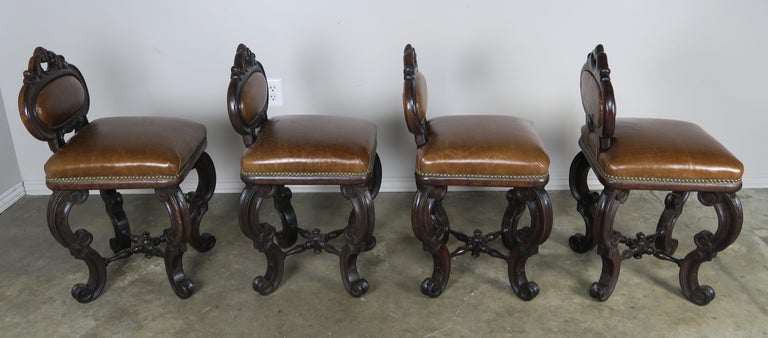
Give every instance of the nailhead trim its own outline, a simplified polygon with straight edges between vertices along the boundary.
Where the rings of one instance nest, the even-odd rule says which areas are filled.
[[[173,176],[102,176],[84,177],[62,178],[47,178],[46,181],[49,182],[59,183],[76,182],[87,182],[110,181],[142,181],[151,180],[155,181],[166,180],[174,180],[178,179],[181,175],[177,175]]]
[[[363,173],[326,172],[315,172],[311,173],[299,172],[240,172],[245,176],[269,176],[292,177],[303,177],[320,176],[331,177],[354,176],[358,176],[360,177],[368,175],[371,171]]]
[[[500,179],[532,179],[539,180],[547,178],[550,174],[534,175],[485,175],[463,174],[441,174],[425,173],[417,169],[416,172],[418,175],[425,176],[441,177],[460,178],[477,178]]]

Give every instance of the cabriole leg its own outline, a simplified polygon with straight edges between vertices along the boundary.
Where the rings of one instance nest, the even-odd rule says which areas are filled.
[[[185,231],[187,237],[186,241],[198,252],[206,252],[213,248],[216,242],[216,238],[212,235],[208,233],[200,234],[199,229],[200,223],[203,216],[208,211],[208,203],[212,197],[215,189],[216,181],[215,167],[210,157],[207,153],[203,152],[194,167],[198,175],[198,183],[196,191],[186,194],[186,200],[189,205],[191,219],[190,228]]]
[[[718,221],[718,227],[715,234],[705,230],[698,233],[694,237],[696,248],[685,257],[680,265],[679,279],[682,291],[686,298],[698,305],[707,305],[715,296],[715,290],[708,285],[700,285],[698,281],[698,271],[702,263],[712,260],[718,252],[722,251],[735,241],[740,233],[743,221],[743,212],[740,199],[733,193],[699,192],[698,199],[704,206],[713,206],[716,210]]]
[[[182,257],[186,250],[185,229],[191,228],[191,219],[189,207],[184,196],[178,186],[170,188],[156,189],[156,195],[164,204],[170,216],[171,226],[164,233],[166,244],[164,255],[165,265],[167,275],[172,288],[178,297],[184,299],[189,297],[195,292],[195,285],[185,274],[183,270]]]
[[[418,189],[414,201],[414,206],[412,212],[412,225],[415,236],[422,241],[423,249],[431,254],[433,258],[433,271],[432,276],[425,279],[421,285],[422,293],[433,298],[438,296],[444,291],[448,281],[451,267],[450,254],[446,245],[449,234],[449,225],[447,215],[442,206],[442,201],[448,191],[446,186],[435,186],[418,184]]]
[[[532,300],[539,292],[539,287],[534,281],[528,281],[525,272],[525,264],[528,258],[537,253],[539,245],[545,242],[551,232],[553,219],[550,198],[544,189],[535,188],[527,189],[510,189],[507,194],[509,204],[503,222],[502,228],[506,230],[502,234],[504,242],[510,249],[510,253],[507,258],[508,264],[508,273],[511,286],[515,294],[523,300]],[[530,226],[517,229],[520,214],[527,207],[530,213],[531,221]]]
[[[602,264],[602,269],[599,281],[592,284],[590,291],[591,296],[601,301],[607,300],[612,293],[618,280],[622,258],[621,253],[618,247],[619,239],[615,234],[613,230],[613,225],[619,205],[628,199],[629,190],[620,190],[605,188],[600,196],[595,213],[594,226],[593,233],[595,234],[597,243],[597,253],[601,256]]]
[[[103,291],[106,280],[106,264],[102,256],[95,250],[90,247],[93,237],[87,230],[79,229],[73,233],[69,223],[68,217],[73,205],[85,203],[89,194],[88,190],[67,190],[65,191],[54,191],[49,200],[47,216],[49,230],[55,239],[63,246],[68,249],[73,257],[84,261],[88,267],[89,275],[87,284],[78,283],[72,287],[71,294],[78,302],[85,303],[95,300]]]
[[[584,253],[588,251],[596,245],[594,234],[594,224],[595,206],[598,200],[599,196],[596,192],[591,192],[587,184],[587,177],[590,170],[589,164],[583,152],[579,152],[574,158],[570,167],[569,178],[570,191],[577,202],[577,210],[582,216],[585,223],[585,234],[576,234],[570,237],[569,242],[570,247],[575,251],[580,253]]]
[[[342,185],[341,188],[342,195],[352,203],[354,216],[349,218],[354,221],[346,227],[344,232],[346,241],[339,255],[341,276],[344,286],[348,293],[354,297],[358,297],[362,295],[367,291],[369,286],[367,281],[359,276],[356,263],[357,258],[360,252],[366,248],[367,240],[372,237],[375,219],[375,213],[371,193],[367,185]]]
[[[240,202],[239,218],[240,228],[244,235],[252,240],[254,248],[265,254],[267,262],[267,269],[266,273],[255,277],[253,281],[253,289],[262,295],[267,295],[275,291],[281,282],[284,271],[284,264],[285,254],[274,241],[274,238],[276,233],[275,228],[267,223],[260,223],[258,213],[263,200],[266,198],[274,197],[282,186],[266,185],[256,185],[248,184],[242,191]]]

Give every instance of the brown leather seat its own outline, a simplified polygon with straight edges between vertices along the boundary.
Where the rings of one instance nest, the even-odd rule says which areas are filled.
[[[177,186],[191,169],[206,147],[206,130],[204,126],[196,122],[175,118],[151,117],[114,117],[98,119],[88,124],[69,140],[66,146],[52,155],[45,165],[46,180],[49,189],[66,189],[74,186],[78,189],[109,189],[117,187],[124,188],[159,188]]]
[[[426,125],[429,141],[417,150],[416,172],[422,180],[439,179],[450,179],[457,185],[543,187],[548,181],[549,159],[531,121],[510,116],[471,115],[467,116],[443,116],[432,119]]]
[[[586,118],[579,141],[581,152],[576,155],[570,169],[570,187],[586,226],[586,234],[576,234],[570,238],[570,247],[577,252],[585,252],[597,245],[603,264],[601,277],[590,289],[591,296],[603,301],[610,297],[618,280],[621,261],[629,257],[640,258],[645,254],[676,263],[680,267],[679,280],[684,295],[694,304],[705,305],[715,297],[714,288],[698,283],[698,270],[701,264],[712,259],[736,239],[741,229],[743,214],[741,203],[736,194],[742,185],[743,164],[716,140],[697,125],[683,121],[649,118],[616,118],[616,107],[607,59],[602,45],[598,45],[589,55],[581,73],[581,95]],[[672,191],[665,199],[666,207],[659,220],[655,233],[648,235],[640,233],[634,237],[626,237],[613,229],[613,222],[620,203],[625,201],[631,189]],[[671,237],[675,222],[681,213],[689,192],[697,192],[700,203],[717,209],[718,229],[715,235],[705,229],[694,237],[696,248],[683,258],[673,257],[679,242]],[[605,187],[600,194],[590,191],[586,177],[591,169]],[[619,251],[619,243],[627,247]]]
[[[692,190],[731,190],[742,183],[743,164],[715,139],[698,126],[690,122],[649,118],[617,118],[613,144],[610,149],[601,152],[597,151],[597,143],[587,128],[582,128],[581,146],[597,165],[595,169],[603,179],[615,187],[625,187],[630,189],[636,187],[663,190],[673,190],[681,184],[690,185]]]
[[[474,258],[484,253],[507,261],[509,278],[513,290],[521,299],[530,300],[538,294],[539,286],[525,277],[525,262],[548,237],[552,226],[552,212],[548,195],[544,189],[549,177],[549,158],[531,122],[517,117],[498,115],[472,115],[444,116],[426,120],[427,90],[425,77],[418,69],[415,50],[408,44],[404,52],[404,77],[403,104],[406,122],[410,132],[414,134],[417,146],[415,176],[418,189],[412,210],[412,224],[414,233],[433,257],[434,267],[432,276],[424,280],[421,286],[422,293],[431,297],[437,297],[444,291],[450,274],[451,257],[470,253]],[[507,194],[509,203],[502,219],[501,230],[487,234],[475,229],[473,236],[461,233],[449,226],[448,217],[442,205],[448,185],[492,187],[511,187]],[[531,225],[518,230],[517,224],[525,208],[529,208]],[[489,246],[489,242],[500,238],[510,253],[505,254]],[[448,251],[447,244],[450,234],[463,243],[452,252]]]
[[[342,281],[347,292],[354,297],[360,296],[368,290],[368,282],[358,275],[356,260],[359,253],[373,248],[374,211],[373,201],[381,184],[381,164],[376,151],[376,127],[373,123],[353,118],[312,115],[289,115],[272,118],[267,117],[268,99],[267,80],[262,66],[248,48],[241,44],[237,49],[228,94],[229,117],[233,127],[243,138],[246,149],[241,160],[241,177],[246,186],[241,194],[239,217],[241,231],[253,241],[254,247],[265,254],[268,265],[266,273],[253,279],[253,288],[264,296],[276,290],[283,278],[285,257],[310,249],[316,253],[325,251],[339,256]],[[339,185],[343,196],[354,205],[346,227],[323,234],[319,229],[307,230],[300,228],[290,199],[292,194],[286,184],[319,185]],[[278,231],[271,224],[259,222],[259,210],[265,198],[272,198],[282,223],[282,230]],[[343,234],[346,242],[339,249],[330,242]],[[300,235],[304,239],[303,243],[295,244]]]
[[[38,47],[30,59],[19,98],[19,105],[22,121],[33,136],[48,143],[54,153],[45,164],[46,184],[53,192],[48,207],[48,226],[54,238],[69,250],[74,257],[85,261],[89,269],[88,284],[76,284],[72,290],[73,297],[81,302],[89,302],[97,298],[104,289],[106,278],[106,266],[112,261],[140,253],[148,257],[161,256],[165,259],[167,276],[175,293],[181,298],[189,297],[196,287],[183,272],[182,257],[188,243],[201,252],[210,250],[215,245],[215,238],[208,234],[199,234],[199,225],[215,186],[215,170],[210,158],[205,152],[206,142],[206,129],[202,124],[175,118],[149,117],[113,117],[88,121],[89,95],[84,79],[78,68],[66,62],[62,56]],[[170,213],[171,225],[160,237],[150,237],[148,233],[132,234],[128,221],[122,207],[122,196],[116,189],[153,188]],[[73,233],[69,224],[68,215],[73,205],[83,203],[92,189],[99,190],[113,224],[115,235],[109,242],[115,256],[104,258],[90,246],[92,236],[86,229],[79,229]],[[197,170],[199,182],[196,191],[184,195],[178,186],[192,169]]]
[[[283,182],[287,179],[291,180],[296,184],[316,184],[318,179],[337,180],[346,180],[350,183],[364,183],[373,171],[376,153],[376,125],[370,122],[353,118],[330,116],[306,115],[286,115],[272,118],[266,121],[259,131],[256,141],[247,148],[241,160],[242,177],[245,182],[256,184]]]

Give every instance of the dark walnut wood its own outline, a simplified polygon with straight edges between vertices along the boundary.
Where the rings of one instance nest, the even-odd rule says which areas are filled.
[[[633,236],[626,236],[615,230],[613,225],[618,208],[628,197],[631,189],[640,189],[644,186],[631,182],[624,183],[606,179],[600,170],[594,170],[601,165],[585,152],[594,151],[582,137],[580,143],[582,150],[573,159],[569,173],[570,190],[576,200],[578,212],[582,215],[586,228],[584,233],[571,236],[569,242],[571,249],[582,254],[596,246],[602,261],[602,270],[598,281],[591,285],[590,296],[602,301],[608,300],[616,286],[622,261],[631,258],[639,259],[645,255],[651,255],[661,260],[672,262],[679,266],[679,282],[684,296],[695,305],[707,305],[715,296],[714,289],[707,285],[699,285],[698,271],[702,263],[709,261],[735,241],[740,232],[743,219],[742,205],[735,193],[742,186],[727,182],[721,186],[714,185],[708,186],[700,182],[678,182],[658,178],[659,182],[647,181],[642,184],[662,184],[672,190],[666,197],[665,206],[653,234],[647,235],[641,232]],[[596,134],[598,139],[597,152],[610,151],[616,138],[622,136],[616,132],[616,111],[607,58],[602,45],[598,45],[588,56],[582,71],[581,93],[586,116],[586,128],[590,134]],[[717,213],[718,225],[715,235],[705,230],[694,236],[695,248],[683,258],[674,257],[679,241],[672,236],[674,226],[683,209],[690,192],[697,192],[699,201],[704,205],[714,207]],[[605,187],[600,193],[591,191],[587,183],[587,175],[591,169]]]
[[[551,231],[553,219],[549,196],[543,188],[546,182],[525,181],[501,177],[478,177],[455,175],[442,177],[423,174],[416,171],[417,190],[412,207],[412,227],[414,235],[422,242],[424,250],[430,253],[433,259],[433,271],[431,276],[423,280],[421,287],[422,293],[430,297],[438,297],[446,289],[451,269],[451,258],[467,254],[476,258],[484,254],[507,261],[509,281],[513,291],[517,296],[526,301],[534,298],[540,291],[538,284],[527,279],[525,272],[526,260],[537,253],[539,245],[545,242]],[[450,185],[494,186],[511,187],[506,194],[508,204],[499,230],[485,234],[478,229],[470,235],[456,230],[450,226],[447,213],[442,204]],[[429,144],[430,140],[428,122],[426,118],[427,98],[426,81],[418,69],[415,49],[410,45],[406,45],[404,52],[404,80],[403,101],[404,115],[409,131],[414,135],[417,147],[422,148]],[[519,227],[520,218],[527,208],[530,215],[530,226]],[[492,248],[490,244],[500,238],[508,253]],[[459,241],[459,246],[452,250],[447,249],[451,237]],[[510,134],[517,130],[508,130]]]
[[[88,184],[89,177],[75,178],[69,183],[59,183],[49,201],[47,215],[49,229],[54,238],[69,251],[74,258],[85,261],[89,271],[89,277],[87,283],[78,283],[72,289],[72,296],[79,302],[85,303],[95,300],[103,292],[106,281],[106,267],[112,262],[142,253],[145,257],[164,257],[167,275],[173,290],[179,298],[187,298],[195,291],[195,285],[183,272],[182,257],[188,243],[201,252],[210,250],[215,245],[215,237],[209,234],[199,234],[199,226],[215,187],[215,168],[208,154],[201,150],[191,161],[194,165],[182,172],[177,184],[168,185],[163,182],[155,187],[151,181],[126,179],[98,183],[100,193],[115,234],[109,243],[114,255],[105,257],[91,247],[93,236],[85,229],[72,230],[68,216],[73,206],[86,201],[93,186]],[[24,83],[19,96],[20,115],[29,132],[38,139],[48,142],[50,149],[55,153],[67,147],[68,133],[76,134],[90,124],[87,118],[89,103],[88,89],[81,73],[75,66],[66,62],[64,57],[38,46],[29,62],[29,67],[24,73]],[[161,236],[155,237],[146,232],[133,233],[123,206],[123,197],[117,190],[131,188],[137,185],[155,189],[156,195],[165,205],[170,217],[171,224]],[[191,168],[197,171],[199,182],[196,190],[184,195],[177,186]],[[142,130],[135,130],[135,138],[140,139],[143,135]],[[125,159],[127,163],[140,159]]]
[[[267,271],[253,279],[253,289],[262,295],[269,295],[277,289],[282,280],[286,257],[308,251],[318,254],[325,252],[339,256],[341,278],[344,288],[353,297],[362,296],[369,288],[368,282],[360,276],[357,267],[357,258],[360,253],[373,249],[376,243],[373,233],[375,221],[374,200],[380,188],[382,176],[381,162],[378,155],[373,156],[371,172],[362,178],[353,178],[346,174],[320,175],[314,176],[308,173],[280,173],[284,176],[263,176],[242,172],[241,176],[246,185],[241,194],[238,217],[241,230],[253,243],[254,248],[265,255],[267,262]],[[241,43],[236,51],[228,93],[228,108],[230,120],[236,132],[240,134],[246,147],[253,146],[259,137],[269,137],[258,133],[269,121],[267,114],[268,98],[264,68],[255,58],[254,52]],[[300,227],[291,201],[292,193],[287,184],[320,185],[339,185],[342,195],[353,205],[346,224],[324,234],[318,227],[308,230]],[[265,199],[271,199],[281,221],[280,231],[268,223],[260,221],[259,212]],[[333,243],[338,237],[342,243],[338,246]],[[342,134],[346,130],[336,130]],[[376,149],[370,149],[374,154]]]

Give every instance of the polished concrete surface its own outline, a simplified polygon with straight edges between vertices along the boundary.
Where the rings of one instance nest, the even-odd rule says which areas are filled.
[[[600,261],[594,250],[580,255],[568,248],[568,236],[585,230],[569,191],[550,191],[554,212],[553,233],[527,265],[528,278],[537,282],[542,292],[530,302],[521,301],[510,291],[504,261],[486,256],[475,259],[468,255],[455,258],[447,290],[435,300],[421,295],[419,283],[431,273],[431,259],[411,233],[410,219],[411,193],[381,193],[376,200],[376,248],[358,257],[359,272],[370,282],[370,291],[359,299],[348,296],[341,283],[335,255],[305,253],[287,258],[285,275],[280,289],[268,296],[260,296],[251,289],[252,277],[265,271],[265,259],[240,232],[237,220],[238,194],[216,194],[200,228],[217,236],[217,244],[209,253],[198,253],[191,249],[184,256],[185,271],[199,287],[190,299],[179,300],[169,287],[162,259],[136,256],[109,265],[106,289],[99,299],[82,305],[69,296],[72,285],[88,280],[86,264],[75,259],[51,237],[46,226],[46,196],[27,196],[0,215],[0,305],[0,337],[63,336],[266,336],[384,336],[388,337],[465,336],[717,336],[768,336],[768,190],[743,190],[740,194],[745,213],[743,231],[736,242],[700,269],[699,280],[716,288],[716,297],[707,307],[688,303],[679,290],[677,265],[650,257],[624,261],[616,292],[604,303],[589,298],[588,287],[599,277]],[[451,192],[444,203],[453,227],[469,233],[477,227],[486,232],[498,229],[506,201],[503,192]],[[350,206],[338,193],[297,194],[292,199],[303,227],[327,229],[345,223]],[[616,229],[628,234],[653,231],[663,206],[663,192],[633,192],[617,214]],[[168,223],[168,215],[153,195],[125,195],[125,207],[134,232],[146,230],[158,235]],[[71,223],[95,233],[94,248],[107,255],[111,227],[98,194],[93,194],[85,204],[73,207]],[[703,229],[715,230],[715,211],[700,205],[693,194],[677,224],[674,236],[680,240],[679,256],[693,249],[692,235]],[[261,213],[275,223],[271,207]]]

